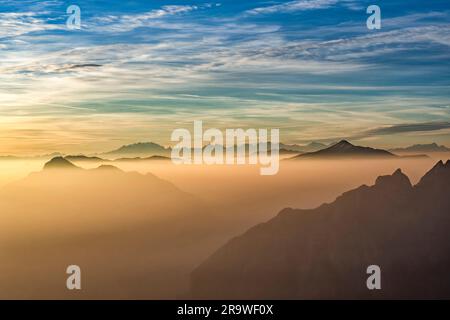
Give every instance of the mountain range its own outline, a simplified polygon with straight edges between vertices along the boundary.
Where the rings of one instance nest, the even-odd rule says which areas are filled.
[[[9,263],[0,263],[0,299],[50,299],[73,298],[73,292],[67,290],[61,279],[68,265],[76,264],[86,271],[86,284],[79,295],[87,299],[110,298],[174,298],[178,294],[187,290],[189,272],[228,236],[232,223],[231,219],[206,205],[202,200],[181,190],[171,183],[149,173],[126,172],[110,165],[102,165],[93,169],[82,169],[63,157],[55,157],[44,165],[43,170],[31,174],[24,178],[0,188],[0,210],[1,214],[0,251],[1,261]]]
[[[399,168],[391,175],[378,177],[372,186],[363,185],[340,196],[333,202],[324,204],[317,208],[307,210],[286,208],[274,218],[251,229],[230,241],[214,253],[193,272],[191,278],[191,298],[216,299],[450,299],[450,279],[447,274],[450,269],[450,178],[450,161],[440,161],[413,186],[407,176]],[[381,290],[369,290],[366,285],[367,267],[375,264],[381,268]]]
[[[344,158],[393,158],[397,156],[385,150],[380,149],[376,149],[368,147],[357,146],[352,144],[346,140],[341,140],[341,141],[326,148],[313,152],[304,153],[294,157],[290,159],[298,160],[302,159],[321,159]]]
[[[279,155],[298,155],[298,159],[326,158],[361,157],[391,157],[400,154],[420,156],[424,157],[426,153],[441,152],[450,152],[450,149],[442,145],[440,146],[435,143],[425,144],[419,144],[404,148],[398,148],[386,150],[357,146],[354,145],[345,140],[342,140],[328,145],[318,142],[314,142],[304,145],[279,143]],[[114,150],[90,156],[84,155],[64,155],[57,152],[50,154],[31,157],[22,157],[10,155],[4,156],[0,156],[0,160],[40,159],[51,159],[57,156],[63,156],[70,161],[98,161],[106,162],[114,160],[157,160],[157,158],[152,159],[152,157],[161,157],[160,160],[167,160],[171,155],[171,147],[164,147],[156,143],[150,142],[139,142],[134,144],[124,145]],[[246,150],[248,150],[248,144],[246,144]]]
[[[299,153],[312,152],[320,150],[326,147],[327,147],[327,145],[317,142],[312,142],[306,145],[288,144],[286,144],[280,143],[280,150],[284,150],[291,151]]]
[[[432,143],[428,144],[417,144],[404,148],[400,148],[390,149],[389,151],[393,152],[394,153],[423,153],[444,152],[450,152],[450,149],[442,145],[440,145],[440,146],[435,143]]]
[[[145,142],[141,143],[137,143],[123,146],[115,150],[111,151],[102,154],[100,155],[109,158],[125,158],[123,157],[132,158],[142,157],[161,156],[170,157],[171,151],[170,147],[166,148],[156,143],[150,142]]]

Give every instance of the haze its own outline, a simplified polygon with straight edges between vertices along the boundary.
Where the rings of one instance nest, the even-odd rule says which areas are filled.
[[[74,169],[41,170],[46,160],[18,161],[1,161],[0,217],[1,261],[5,263],[0,267],[0,298],[181,298],[188,291],[190,272],[220,246],[253,225],[270,219],[285,207],[310,208],[332,201],[343,192],[363,184],[372,184],[378,175],[391,174],[398,167],[410,177],[413,183],[431,167],[437,158],[445,159],[445,153],[426,159],[362,160],[280,161],[280,173],[274,176],[260,176],[258,166],[225,166],[174,165],[169,161],[134,161],[111,163],[124,172],[106,166],[93,170],[103,164],[92,162],[73,162],[78,166],[90,170]],[[65,290],[65,268],[71,264],[81,265],[85,286],[79,294]]]

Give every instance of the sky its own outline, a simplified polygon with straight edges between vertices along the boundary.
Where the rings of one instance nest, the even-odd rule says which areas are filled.
[[[204,1],[62,1],[0,0],[0,154],[91,153],[107,151],[129,143],[148,141],[169,145],[171,132],[178,128],[192,128],[193,120],[203,120],[204,128],[279,128],[281,142],[304,144],[311,141],[330,142],[345,138],[357,144],[379,147],[391,147],[434,142],[450,145],[450,2],[446,0],[392,0],[386,1],[340,0],[242,1],[228,0]],[[366,25],[368,6],[373,4],[381,8],[381,29],[369,30]],[[81,28],[77,30],[67,28],[67,7],[78,4],[81,11]]]

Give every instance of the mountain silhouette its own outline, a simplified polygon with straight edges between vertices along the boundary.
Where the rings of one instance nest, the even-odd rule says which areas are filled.
[[[78,168],[65,159],[59,157],[48,161],[44,169],[0,188],[0,210],[1,214],[0,255],[8,264],[0,263],[1,287],[0,298],[70,298],[71,293],[64,286],[60,286],[61,278],[59,270],[64,270],[71,263],[76,263],[87,270],[93,282],[84,288],[80,294],[85,298],[174,298],[179,293],[187,290],[189,272],[227,237],[222,233],[232,225],[231,220],[208,207],[203,201],[181,190],[171,183],[149,173],[126,172],[110,165],[102,165],[94,169]]]
[[[56,157],[55,157],[49,161],[44,165],[44,169],[48,170],[49,169],[80,169],[80,168],[76,166],[68,160],[60,156]]]
[[[288,153],[297,153],[297,154],[305,152],[305,151],[304,147],[294,144],[289,144],[279,143],[280,154],[282,149],[283,150],[282,152],[287,154]]]
[[[112,165],[101,165],[95,170],[100,171],[100,170],[105,171],[111,171],[115,172],[114,171],[118,172],[123,171],[118,168]]]
[[[144,175],[134,172],[126,172],[112,165],[107,165],[103,164],[96,168],[92,169],[84,169],[75,165],[66,158],[60,157],[55,157],[43,165],[43,171],[32,173],[26,178],[13,184],[14,185],[26,184],[28,182],[35,180],[42,180],[42,188],[49,184],[44,180],[48,179],[50,181],[54,178],[63,179],[67,177],[71,179],[61,183],[62,185],[69,186],[74,189],[77,193],[84,194],[87,186],[101,185],[97,193],[102,193],[103,189],[110,189],[113,187],[118,190],[140,186],[146,186],[147,192],[153,190],[158,191],[158,193],[165,194],[164,197],[179,196],[189,196],[178,189],[170,183],[159,178],[149,173]],[[104,178],[107,177],[108,182],[103,181],[98,178]],[[106,174],[109,176],[100,176],[97,174]],[[53,188],[54,183],[50,182]]]
[[[278,146],[278,151],[279,155],[297,155],[303,152],[300,146],[294,145],[287,145],[280,142]],[[243,146],[245,156],[252,154],[257,155],[259,149],[259,144],[251,144],[247,143],[239,145],[239,146]],[[233,152],[236,157],[238,153],[238,145],[236,144],[230,147],[227,147],[223,145],[208,145],[203,145],[202,150],[204,151],[208,146],[215,147],[223,148],[224,154],[227,152]],[[266,151],[268,155],[270,155],[272,146],[270,140],[266,146]],[[251,152],[254,148],[256,152],[253,153]],[[191,149],[191,152],[195,151],[195,149]]]
[[[313,152],[318,151],[325,148],[326,146],[326,145],[322,143],[316,142],[313,141],[305,146],[303,146],[303,150],[306,152]]]
[[[159,156],[155,155],[156,156],[152,156],[143,158],[139,157],[129,158],[119,158],[114,160],[114,162],[123,162],[146,161],[170,161],[171,159],[171,158],[163,156]]]
[[[449,152],[450,148],[444,147],[446,146],[440,145],[440,146],[435,143],[432,143],[428,144],[417,144],[404,148],[400,148],[390,149],[389,151],[396,153],[424,153],[443,152]]]
[[[369,147],[356,146],[352,144],[346,140],[341,140],[341,141],[327,148],[318,151],[306,153],[297,156],[292,158],[297,160],[302,159],[319,159],[342,158],[393,158],[396,156],[391,153],[385,150],[371,148]]]
[[[313,152],[323,149],[327,146],[326,145],[318,142],[313,141],[306,145],[302,145],[292,144],[292,145],[280,143],[280,149],[282,149],[290,151],[294,151],[298,153]]]
[[[193,298],[224,299],[427,299],[450,299],[450,279],[447,275],[450,266],[450,160],[444,164],[441,160],[413,187],[409,179],[400,169],[390,175],[378,177],[373,186],[363,185],[340,196],[332,203],[322,205],[315,209],[304,210],[287,208],[283,210],[272,220],[254,227],[242,235],[233,239],[211,256],[192,273],[191,292]],[[368,276],[366,270],[369,265],[377,265],[381,268],[382,290],[368,290],[366,283]]]
[[[107,162],[111,160],[109,160],[100,158],[100,157],[93,156],[77,155],[68,155],[63,158],[69,161],[89,162]]]
[[[137,143],[123,146],[117,149],[103,154],[105,156],[118,158],[128,157],[134,158],[139,157],[149,157],[157,155],[158,156],[170,156],[171,148],[165,148],[158,144],[151,142],[146,142],[142,143]]]

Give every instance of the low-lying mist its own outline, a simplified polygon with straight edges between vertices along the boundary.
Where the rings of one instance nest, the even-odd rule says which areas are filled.
[[[414,183],[438,160],[433,158],[399,159],[390,160],[365,160],[281,161],[279,174],[272,176],[260,176],[259,166],[229,166],[175,165],[168,161],[133,161],[107,162],[121,170],[107,167],[96,168],[104,163],[85,161],[74,162],[80,169],[41,170],[46,161],[0,161],[0,294],[0,298],[182,298],[187,291],[190,272],[216,249],[251,226],[271,218],[285,207],[310,208],[332,201],[343,192],[363,184],[372,184],[377,176],[390,174],[399,167]],[[78,292],[68,291],[65,286],[66,267],[72,264],[80,265],[82,272],[82,290]],[[437,158],[446,159],[444,153]]]

